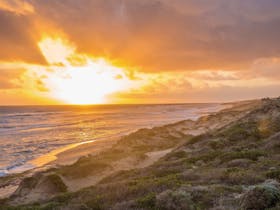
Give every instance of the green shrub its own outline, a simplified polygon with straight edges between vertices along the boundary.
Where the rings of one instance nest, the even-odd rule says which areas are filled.
[[[26,206],[22,205],[23,206],[0,206],[0,210],[57,210],[59,209],[59,205],[56,203],[49,203],[45,205],[34,205],[36,204]]]
[[[248,122],[244,123],[239,123],[235,124],[224,131],[220,134],[220,135],[224,137],[230,141],[238,141],[251,140],[255,141],[260,139],[261,136],[260,135],[257,124],[254,122]]]
[[[267,210],[279,210],[280,208],[280,204],[279,204],[274,207],[266,209]]]
[[[192,199],[190,194],[186,192],[181,190],[175,191],[167,190],[158,195],[156,199],[156,209],[165,210],[191,210],[195,209],[193,204]]]
[[[268,119],[264,119],[259,122],[259,128],[261,132],[261,134],[263,138],[267,138],[272,135],[280,131],[280,116],[278,116],[273,118]]]
[[[272,179],[280,180],[280,170],[274,170],[267,172],[266,177]]]
[[[173,189],[177,188],[181,186],[183,182],[179,174],[173,174],[168,176],[160,177],[143,177],[139,179],[132,180],[126,184],[128,188],[127,192],[128,196],[134,195],[138,195],[141,196],[146,194],[150,192],[160,192],[166,189]]]
[[[156,200],[156,196],[155,193],[150,193],[145,196],[141,198],[138,198],[136,201],[138,207],[146,209],[154,209]]]
[[[85,203],[87,207],[88,207],[92,210],[103,210],[104,208],[104,203],[101,196],[96,196],[89,200]]]
[[[49,203],[44,206],[39,209],[41,210],[58,210],[59,208],[59,204],[54,202],[50,202],[52,203]]]
[[[255,161],[257,161],[260,156],[266,156],[266,155],[263,151],[255,150],[251,150],[247,151],[240,151],[227,153],[221,156],[221,161],[223,162],[227,162],[236,159],[249,159]]]
[[[179,151],[173,152],[167,155],[165,159],[166,160],[178,159],[185,158],[187,157],[187,153],[184,151],[183,150]]]
[[[212,140],[214,141],[210,141],[209,144],[209,145],[211,148],[216,150],[217,149],[222,149],[224,147],[224,143],[220,140]]]
[[[187,146],[188,145],[192,145],[201,141],[205,139],[209,138],[209,134],[202,134],[197,136],[196,136],[190,139],[185,145]]]
[[[196,161],[200,161],[209,162],[214,160],[218,157],[222,155],[222,152],[220,151],[210,151],[212,152],[208,152],[208,153],[196,156],[186,159],[186,163],[188,164],[190,163],[192,164],[196,162]]]
[[[124,180],[131,179],[137,175],[137,174],[135,169],[130,169],[132,170],[123,170],[117,171],[117,172],[105,177],[106,178],[104,178],[98,183],[103,184],[108,184],[114,182],[116,182]]]
[[[264,180],[262,177],[256,174],[251,171],[241,169],[237,168],[228,168],[224,173],[221,178],[222,181],[228,184],[237,185],[244,184],[248,185],[249,184],[255,184],[260,182]]]
[[[157,177],[163,177],[171,175],[177,174],[183,171],[183,167],[173,166],[175,167],[169,166],[165,166],[167,167],[161,167],[153,168],[152,171],[153,175]]]
[[[60,194],[51,200],[54,202],[60,203],[64,203],[68,202],[72,197],[73,199],[74,194],[70,192],[68,192]]]
[[[245,193],[241,200],[241,209],[244,210],[261,210],[274,207],[276,206],[276,204],[280,202],[280,191],[278,187],[278,182],[277,184],[271,183],[265,183],[257,186]]]
[[[217,192],[214,192],[208,189],[206,190],[194,189],[190,192],[191,194],[192,200],[195,204],[196,210],[205,210],[212,209],[214,204],[215,199],[217,199]]]

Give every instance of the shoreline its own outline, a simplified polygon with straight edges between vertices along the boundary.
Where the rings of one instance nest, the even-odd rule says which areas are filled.
[[[113,143],[117,141],[117,139],[121,138],[123,135],[122,136],[106,138],[106,140],[102,139],[103,140],[94,140],[76,143],[70,144],[53,150],[36,158],[30,160],[23,165],[14,168],[9,170],[4,176],[0,176],[0,179],[7,176],[19,174],[24,173],[31,171],[37,171],[41,169],[41,168],[46,169],[55,166],[65,165],[72,164],[76,161],[81,157],[86,156],[94,152],[98,152],[104,149],[108,148],[113,145]]]
[[[77,146],[67,149],[56,154],[56,160],[52,161],[47,164],[60,166],[61,165],[67,165],[72,164],[76,161],[81,157],[86,156],[93,153],[98,154],[99,152],[111,147],[111,146],[119,140],[122,136],[118,136],[120,137],[114,137],[108,138],[105,140],[95,140],[91,142],[86,143],[77,145]]]
[[[124,136],[132,133],[144,128],[149,128],[147,127],[143,127],[115,136],[109,137],[88,141],[70,144],[53,150],[47,153],[35,158],[28,161],[24,164],[13,168],[4,172],[2,177],[5,177],[10,175],[24,173],[30,171],[37,171],[41,168],[45,169],[53,166],[66,165],[71,164],[78,160],[81,157],[89,155],[89,154],[101,151],[110,147],[119,139]],[[191,120],[196,121],[201,117],[206,116],[217,113],[221,111],[229,108],[233,106],[234,102],[232,103],[215,103],[217,106],[213,112],[211,108],[206,112],[197,112],[197,119],[186,118],[182,121]],[[150,128],[165,126],[175,123],[182,122],[180,121],[176,121],[161,125],[149,127]]]
[[[87,141],[79,143],[76,143],[65,146],[61,148],[56,149],[50,152],[35,159],[30,161],[36,168],[39,167],[41,167],[49,164],[57,160],[57,156],[62,153],[68,150],[70,150],[82,145],[87,144],[89,144],[95,142],[95,140],[91,140],[93,141]]]
[[[47,154],[35,159],[34,161],[39,162],[44,158],[44,156],[48,157],[49,155],[53,156],[54,153],[54,155],[53,160],[49,161],[46,163],[38,167],[46,166],[50,165],[51,166],[56,166],[73,164],[76,161],[81,157],[94,153],[95,156],[99,152],[109,148],[120,139],[125,136],[138,131],[142,129],[147,129],[147,127],[143,127],[117,136],[110,137],[100,140],[96,140],[85,142],[74,144],[71,146],[72,144],[57,150],[61,150],[60,152],[55,152],[56,150],[52,151],[51,152]],[[218,110],[214,111],[208,111],[207,113],[199,114],[198,113],[199,117],[198,116],[196,120],[194,120],[187,118],[182,121],[189,120],[195,121],[202,117],[205,117],[220,112],[220,111],[228,109],[234,106],[234,103],[222,103],[218,105],[221,107]],[[160,127],[167,126],[179,123],[180,121],[176,121],[174,122],[152,127],[149,129],[152,129],[156,127]]]
[[[28,161],[23,165],[16,167],[13,168],[9,170],[8,171],[3,177],[10,175],[22,173],[33,170],[35,170],[48,165],[53,162],[57,160],[57,156],[61,153],[65,152],[65,151],[73,149],[78,146],[95,142],[95,140],[91,140],[93,141],[89,141],[83,142],[70,144],[56,149],[51,151],[36,158],[32,159]]]

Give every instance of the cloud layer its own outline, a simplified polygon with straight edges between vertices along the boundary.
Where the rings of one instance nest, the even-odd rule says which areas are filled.
[[[59,65],[60,57],[56,56],[51,62],[46,56],[40,44],[42,39],[47,36],[64,39],[74,47],[77,54],[82,56],[107,58],[114,64],[134,70],[126,72],[130,79],[137,81],[142,80],[146,85],[140,89],[119,93],[111,97],[132,98],[142,97],[147,99],[156,98],[178,100],[202,100],[202,95],[206,99],[211,101],[224,99],[233,100],[250,96],[258,96],[275,95],[279,89],[280,71],[280,0],[274,0],[163,0],[52,0],[0,0],[0,90],[20,88],[13,83],[23,75],[22,71],[13,71],[3,67],[3,63],[21,63],[32,65],[36,65],[50,72],[54,65]],[[34,83],[38,90],[48,91],[43,80],[34,76]],[[38,68],[33,66],[33,72]],[[16,68],[23,69],[17,64]]]
[[[1,29],[0,44],[10,52],[14,48],[13,56],[6,52],[0,55],[0,59],[11,58],[18,59],[20,54],[23,60],[32,61],[41,59],[36,47],[36,41],[33,34],[43,33],[37,25],[52,25],[53,33],[64,32],[81,52],[90,54],[94,56],[106,56],[127,65],[143,67],[144,71],[211,69],[239,69],[248,67],[254,60],[264,57],[280,56],[280,44],[278,40],[280,36],[280,2],[276,0],[249,0],[245,1],[239,0],[214,0],[210,2],[203,0],[114,0],[69,0],[61,1],[53,0],[5,1],[1,0],[0,5],[0,25]],[[37,28],[32,25],[36,20]]]
[[[82,0],[78,1],[74,0],[59,1],[53,0],[46,1],[36,0],[32,2],[35,9],[41,18],[53,23],[60,29],[65,32],[78,47],[80,51],[95,55],[105,56],[122,61],[131,65],[142,66],[145,71],[212,69],[238,69],[247,67],[255,60],[263,57],[280,56],[280,44],[278,40],[280,36],[280,15],[279,11],[280,5],[279,0],[250,0],[246,1],[238,0],[215,0],[210,2],[203,0],[127,0]]]

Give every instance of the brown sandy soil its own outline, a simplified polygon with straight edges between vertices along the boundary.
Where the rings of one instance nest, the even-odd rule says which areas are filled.
[[[1,188],[0,193],[0,198],[6,198],[10,196],[11,194],[15,192],[18,187],[17,185],[9,185],[5,187],[3,187]]]
[[[51,165],[68,165],[74,163],[80,157],[85,156],[89,154],[98,154],[99,152],[110,148],[119,138],[110,138],[112,139],[100,140],[96,141],[78,146],[69,150],[63,152],[56,155],[57,159],[54,161],[49,164]]]
[[[140,163],[139,162],[136,158],[130,157],[122,159],[119,161],[114,162],[113,167],[113,169],[103,171],[97,176],[91,176],[85,177],[78,179],[68,179],[64,177],[62,178],[65,183],[67,186],[69,191],[76,191],[82,189],[86,187],[91,186],[96,184],[104,178],[111,174],[115,173],[121,170],[128,170],[136,168],[143,168],[153,164],[154,163],[161,158],[167,154],[172,151],[172,149],[169,149],[165,150],[146,153],[147,157],[145,160]]]

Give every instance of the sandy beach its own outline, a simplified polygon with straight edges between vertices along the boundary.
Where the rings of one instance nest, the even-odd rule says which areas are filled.
[[[86,156],[90,154],[97,154],[102,151],[107,149],[117,142],[120,137],[115,137],[117,138],[111,138],[104,140],[99,140],[91,142],[87,142],[82,144],[75,145],[74,147],[66,149],[65,151],[60,152],[55,155],[56,159],[55,160],[48,163],[48,165],[67,165],[75,162],[79,158],[83,156]]]

